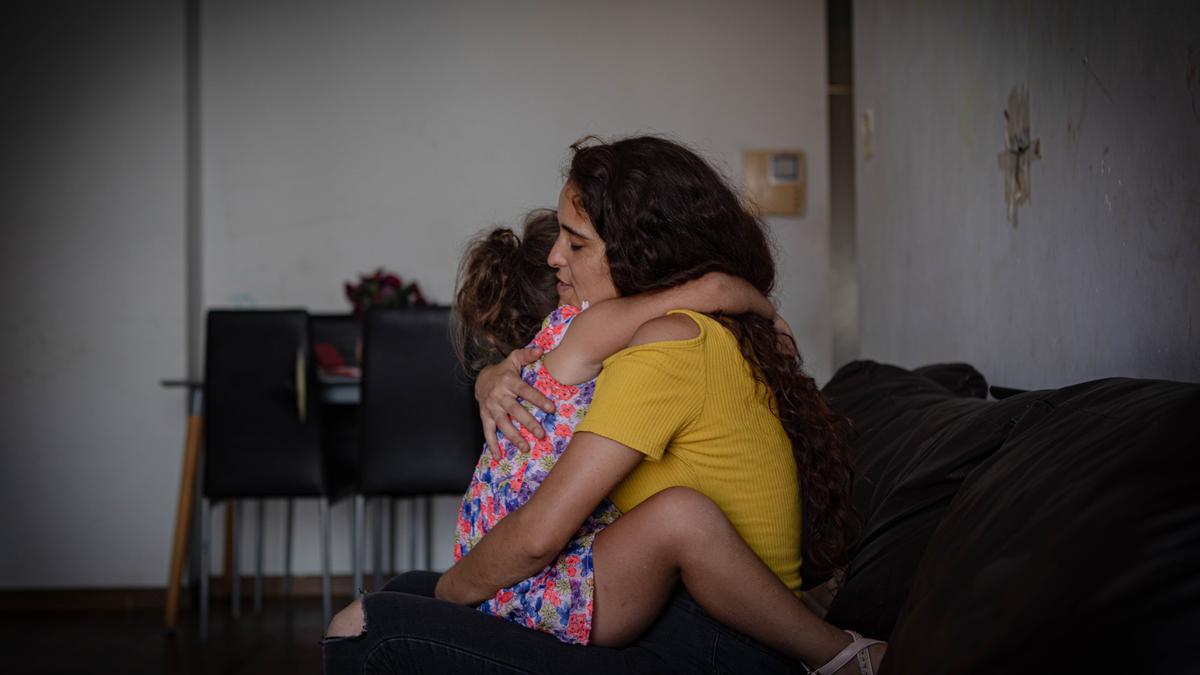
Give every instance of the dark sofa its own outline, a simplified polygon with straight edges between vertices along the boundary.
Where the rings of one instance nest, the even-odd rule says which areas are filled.
[[[1053,390],[1018,393],[999,400],[986,400],[988,385],[980,373],[961,363],[910,370],[863,360],[842,367],[823,389],[832,406],[852,420],[859,471],[855,502],[863,521],[849,575],[826,617],[834,624],[891,641],[883,673],[1131,672],[1136,673],[1200,672],[1200,458],[1200,385],[1151,380],[1105,379]]]

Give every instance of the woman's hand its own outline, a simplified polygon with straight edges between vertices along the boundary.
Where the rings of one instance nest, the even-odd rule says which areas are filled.
[[[475,397],[479,405],[480,417],[486,442],[493,457],[499,458],[503,455],[496,436],[497,430],[526,452],[529,448],[513,424],[514,419],[540,439],[545,435],[543,429],[530,412],[516,399],[521,398],[549,412],[555,411],[552,402],[536,389],[523,381],[520,376],[521,367],[534,362],[541,356],[541,350],[536,348],[515,349],[501,362],[481,369],[475,383]]]

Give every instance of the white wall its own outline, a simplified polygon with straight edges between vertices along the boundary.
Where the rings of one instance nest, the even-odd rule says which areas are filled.
[[[0,321],[0,567],[0,587],[161,585],[165,582],[182,446],[183,395],[160,389],[158,378],[183,374],[185,345],[182,19],[179,7],[157,2],[81,3],[8,8],[0,48],[0,80],[5,84],[0,110],[0,282],[6,290]]]
[[[737,179],[743,148],[798,147],[808,152],[809,204],[804,217],[771,221],[781,253],[781,303],[819,382],[830,374],[825,26],[822,2],[497,3],[245,2],[209,0],[202,11],[202,295],[206,305],[304,306],[321,311],[346,309],[341,282],[381,264],[420,282],[434,300],[449,302],[460,248],[470,234],[495,222],[512,223],[528,208],[555,204],[569,143],[586,134],[664,133],[691,144]],[[185,273],[182,8],[127,2],[75,10],[69,31],[55,23],[21,44],[60,65],[54,80],[30,60],[14,65],[33,95],[26,115],[3,125],[26,159],[4,159],[4,276],[12,288],[28,288],[46,268],[67,267],[45,289],[11,294],[0,382],[8,407],[1,413],[3,540],[28,542],[21,556],[4,553],[0,587],[164,584],[183,434],[183,396],[158,390],[157,378],[184,373]],[[315,506],[298,511],[295,564],[301,575],[318,571]],[[436,507],[436,566],[446,566],[455,499],[444,499]],[[334,572],[349,571],[346,506],[334,508]],[[282,570],[281,508],[269,510],[268,574]]]
[[[977,366],[992,383],[1022,388],[1055,387],[1100,377],[1121,376],[1200,380],[1200,45],[1200,5],[1186,1],[1143,4],[1124,2],[889,2],[862,0],[855,3],[855,99],[858,118],[871,109],[875,120],[874,159],[864,159],[860,144],[857,171],[857,216],[863,356],[909,367],[961,359]],[[1032,163],[1032,201],[1021,207],[1016,228],[1006,221],[1003,177],[996,160],[1003,147],[1002,116],[1011,88],[1029,86],[1032,137],[1040,139],[1041,159]]]
[[[798,146],[809,151],[810,203],[806,218],[774,222],[784,261],[787,316],[803,331],[805,348],[818,372],[828,374],[829,345],[825,278],[828,198],[823,6],[818,2],[685,2],[646,3],[330,3],[210,2],[204,17],[206,300],[213,304],[302,305],[325,310],[346,309],[341,282],[381,264],[418,281],[439,301],[449,301],[460,248],[469,235],[492,223],[513,223],[525,209],[555,204],[569,144],[585,134],[665,133],[695,146],[735,178],[740,175],[740,150],[747,147]]]

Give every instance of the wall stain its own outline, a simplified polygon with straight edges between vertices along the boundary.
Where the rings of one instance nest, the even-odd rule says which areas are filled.
[[[1012,89],[1009,95],[1008,104],[1003,114],[1005,149],[997,155],[997,164],[1004,174],[1005,182],[1005,198],[1008,219],[1013,228],[1017,226],[1017,207],[1029,201],[1031,194],[1031,185],[1030,174],[1032,159],[1040,159],[1040,139],[1031,139],[1029,92],[1026,84]]]
[[[1075,147],[1078,143],[1079,135],[1083,128],[1087,114],[1088,106],[1088,91],[1090,79],[1091,79],[1085,65],[1081,87],[1082,91],[1080,102],[1078,115],[1073,118],[1068,114],[1067,127],[1067,137],[1068,143]]]
[[[1091,67],[1089,58],[1085,56],[1082,61],[1084,66],[1087,71],[1095,80],[1102,92],[1109,101],[1111,103],[1115,104],[1115,100],[1095,71]]]

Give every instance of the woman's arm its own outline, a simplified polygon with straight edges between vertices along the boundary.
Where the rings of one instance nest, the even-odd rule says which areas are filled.
[[[776,318],[775,307],[752,284],[738,277],[718,272],[712,272],[692,281],[661,291],[611,299],[598,303],[576,317],[560,345],[546,356],[545,364],[551,375],[564,384],[575,384],[592,379],[600,372],[604,359],[629,345],[635,333],[642,325],[675,309],[685,308],[701,312],[756,313],[768,318]]]
[[[644,455],[615,441],[593,434],[582,432],[576,434],[557,463],[528,502],[499,522],[472,550],[441,577],[436,588],[436,598],[460,604],[474,605],[493,597],[498,591],[535,574],[555,559],[590,513],[643,459]]]

